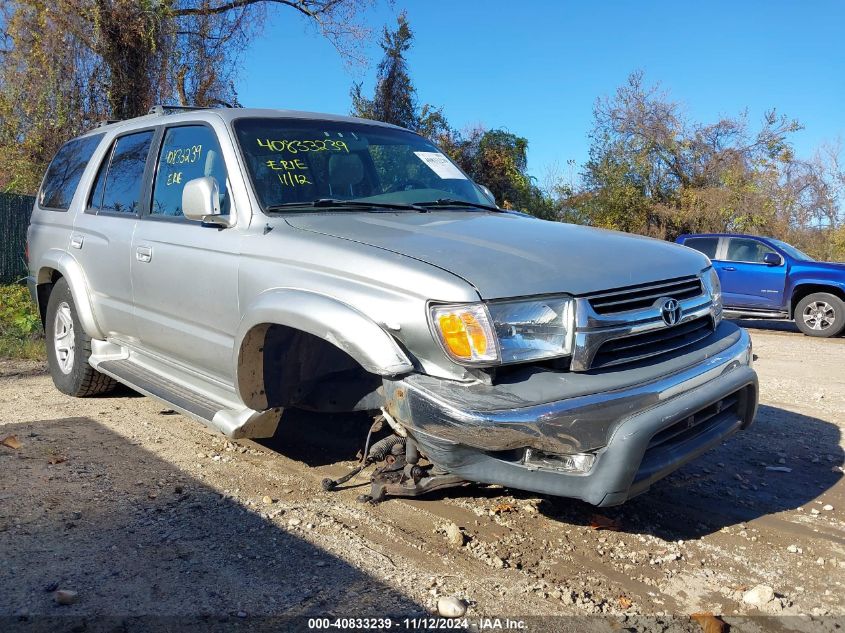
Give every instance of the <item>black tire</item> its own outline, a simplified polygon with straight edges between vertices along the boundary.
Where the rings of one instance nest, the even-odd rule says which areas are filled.
[[[805,334],[809,336],[829,338],[839,335],[845,328],[845,302],[835,295],[828,293],[813,293],[800,300],[795,307],[794,318],[797,327]]]
[[[95,370],[88,362],[91,352],[91,339],[84,331],[79,320],[71,292],[65,279],[59,279],[54,286],[48,300],[45,324],[45,335],[49,370],[55,386],[60,392],[76,397],[85,397],[105,393],[113,389],[116,383],[112,378]],[[67,352],[57,350],[56,341],[59,329],[65,332]],[[72,324],[72,328],[65,327],[69,319]],[[57,329],[57,320],[61,321]]]

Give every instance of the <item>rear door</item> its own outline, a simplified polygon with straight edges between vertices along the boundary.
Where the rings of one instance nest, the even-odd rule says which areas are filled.
[[[145,199],[148,156],[156,133],[155,128],[126,133],[116,138],[100,164],[96,178],[88,194],[84,212],[77,213],[68,251],[81,263],[87,279],[94,312],[98,323],[108,337],[131,341],[136,335],[130,274],[130,255],[133,232]]]
[[[720,241],[720,236],[702,236],[700,237],[690,237],[684,238],[682,243],[683,245],[694,249],[706,255],[711,261],[716,259]]]
[[[237,287],[240,235],[237,229],[187,220],[182,213],[182,192],[186,183],[195,177],[212,176],[217,180],[221,194],[221,209],[225,215],[230,212],[228,173],[215,130],[205,123],[191,123],[165,128],[155,160],[150,207],[138,223],[134,238],[131,261],[136,317],[141,345],[145,349],[174,360],[204,375],[230,383],[232,379],[232,351],[239,318]]]
[[[720,277],[725,305],[766,310],[781,310],[783,306],[786,277],[786,265],[782,256],[780,265],[774,266],[765,263],[763,259],[767,253],[778,253],[773,249],[758,239],[744,237],[725,238],[717,260],[713,263]]]

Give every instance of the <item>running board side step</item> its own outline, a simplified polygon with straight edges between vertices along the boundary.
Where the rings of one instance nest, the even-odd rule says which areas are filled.
[[[223,433],[232,439],[273,437],[282,413],[281,408],[260,412],[244,407],[237,408],[226,402],[202,394],[143,366],[130,357],[126,358],[111,359],[91,363],[97,370],[141,393],[161,401],[176,410]]]
[[[768,319],[788,319],[789,317],[787,312],[783,311],[775,311],[757,310],[749,309],[747,310],[731,308],[723,308],[723,314],[727,316],[738,317],[744,317]]]

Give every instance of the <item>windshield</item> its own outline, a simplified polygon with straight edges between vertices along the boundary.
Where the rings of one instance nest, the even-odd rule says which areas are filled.
[[[458,201],[486,205],[492,204],[457,166],[428,141],[409,131],[359,123],[273,118],[245,118],[234,121],[234,128],[258,199],[265,211],[284,205],[284,211],[314,211],[313,203],[326,200],[405,205],[442,200]],[[368,208],[361,204],[355,208]]]
[[[816,260],[791,245],[779,240],[771,239],[769,240],[794,259],[811,262]]]

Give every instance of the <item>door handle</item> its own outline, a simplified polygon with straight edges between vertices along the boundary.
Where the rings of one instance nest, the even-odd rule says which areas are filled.
[[[731,266],[727,266],[722,268],[723,271],[736,271],[736,268]]]
[[[136,257],[139,262],[146,263],[150,262],[152,257],[152,248],[145,246],[140,246],[136,248]]]
[[[83,247],[83,243],[84,239],[82,235],[74,233],[72,233],[70,237],[70,246],[73,248],[80,249]]]

